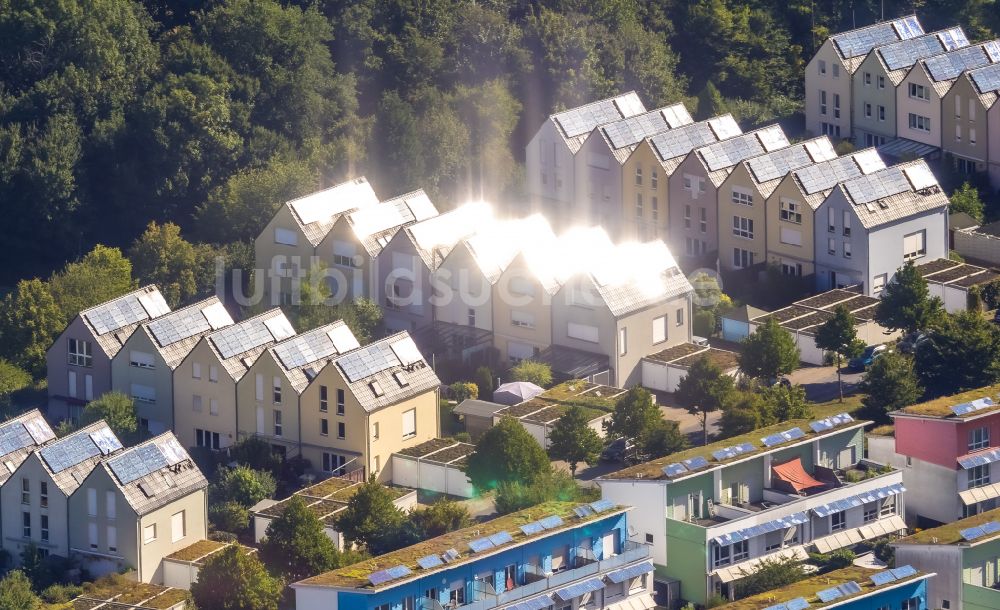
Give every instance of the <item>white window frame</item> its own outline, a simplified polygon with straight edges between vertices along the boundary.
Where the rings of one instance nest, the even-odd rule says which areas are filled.
[[[968,451],[971,452],[990,447],[990,428],[985,426],[970,430],[969,434]]]
[[[154,523],[144,526],[142,531],[143,535],[143,545],[148,544],[155,541],[157,538],[157,524]]]
[[[416,409],[409,409],[401,414],[402,427],[402,438],[407,439],[415,437],[417,433]]]
[[[175,543],[185,538],[186,536],[186,518],[185,511],[183,510],[171,515],[171,542]]]
[[[67,343],[68,363],[74,366],[91,367],[93,360],[93,348],[92,343],[88,341],[70,338]]]
[[[753,219],[736,215],[734,215],[732,232],[734,236],[750,240],[754,240],[754,234]]]
[[[652,343],[654,345],[665,342],[668,337],[667,315],[662,315],[653,319],[652,324]]]

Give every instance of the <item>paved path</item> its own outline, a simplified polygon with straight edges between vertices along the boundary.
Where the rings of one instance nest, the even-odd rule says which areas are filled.
[[[806,391],[807,398],[814,402],[826,402],[838,398],[839,395],[836,366],[826,366],[820,367],[808,366],[796,370],[788,376],[793,384],[802,385]],[[845,396],[856,390],[864,375],[862,372],[848,371],[845,366],[842,375]]]

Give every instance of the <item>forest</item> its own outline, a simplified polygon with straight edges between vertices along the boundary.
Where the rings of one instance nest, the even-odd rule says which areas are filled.
[[[977,41],[1000,33],[1000,8],[996,0],[859,1],[697,0],[314,0],[310,1],[234,0],[199,2],[188,0],[0,0],[0,237],[6,244],[0,285],[9,286],[26,277],[45,276],[100,244],[126,247],[153,221],[177,223],[187,239],[205,246],[243,252],[281,202],[355,175],[366,175],[383,199],[413,188],[425,188],[441,209],[473,197],[502,202],[520,199],[523,147],[548,113],[634,88],[649,107],[684,100],[693,112],[706,97],[747,124],[795,117],[801,110],[803,67],[829,33],[916,11],[927,30],[958,23]]]

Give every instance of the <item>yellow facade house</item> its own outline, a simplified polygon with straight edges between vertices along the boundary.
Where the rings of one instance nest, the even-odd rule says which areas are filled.
[[[338,356],[322,367],[301,393],[301,454],[315,467],[325,472],[361,478],[374,474],[381,481],[391,481],[391,454],[437,437],[440,429],[438,403],[440,382],[405,330]]]
[[[166,432],[147,441],[101,460],[69,499],[69,537],[71,550],[91,575],[100,575],[132,568],[140,582],[163,584],[162,559],[172,553],[207,537],[207,480],[171,432]]]
[[[765,263],[767,247],[767,230],[766,201],[785,175],[789,172],[811,164],[836,158],[837,154],[827,136],[823,136],[745,160],[736,166],[718,189],[720,261],[722,268],[727,270],[744,269]],[[782,237],[801,244],[802,237],[795,238],[786,231]]]
[[[767,222],[767,261],[780,266],[784,275],[809,276],[815,274],[814,222],[827,222],[827,219],[814,219],[815,212],[837,184],[885,168],[884,163],[874,148],[870,148],[800,168],[785,175],[766,200]]]
[[[236,442],[238,428],[236,394],[236,385],[252,366],[260,354],[273,345],[296,334],[295,330],[278,307],[202,337],[177,368],[174,375],[174,432],[184,447],[199,446],[218,451]]]
[[[299,454],[301,449],[300,397],[303,391],[331,359],[359,347],[358,341],[344,322],[338,321],[291,337],[268,348],[256,360],[248,372],[237,382],[237,402],[240,438],[255,436],[269,443],[274,451],[286,455]]]
[[[311,268],[311,258],[320,254],[318,248],[338,219],[343,215],[354,210],[379,204],[378,199],[373,189],[363,176],[288,202],[281,206],[254,242],[256,278],[256,289],[264,298],[264,302],[272,305],[291,304],[295,290],[295,280]]]
[[[206,299],[142,324],[132,334],[112,360],[112,387],[133,398],[140,427],[156,435],[174,427],[173,380],[174,371],[203,336],[235,323],[217,296]]]

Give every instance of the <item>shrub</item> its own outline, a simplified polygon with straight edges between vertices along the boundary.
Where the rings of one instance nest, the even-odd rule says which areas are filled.
[[[479,395],[479,388],[475,383],[469,382],[454,382],[449,387],[449,394],[456,401],[461,402],[467,399],[477,399]]]
[[[40,597],[47,603],[52,604],[59,604],[66,603],[80,595],[83,589],[79,586],[71,584],[60,584],[56,583],[43,590]]]
[[[209,511],[209,517],[215,529],[225,532],[234,532],[239,533],[245,531],[249,524],[250,517],[248,508],[235,501],[226,501],[228,502],[217,503],[213,502],[210,506]]]
[[[511,377],[515,381],[529,382],[544,388],[549,387],[552,383],[552,374],[551,367],[547,364],[531,360],[523,360],[511,369]]]

